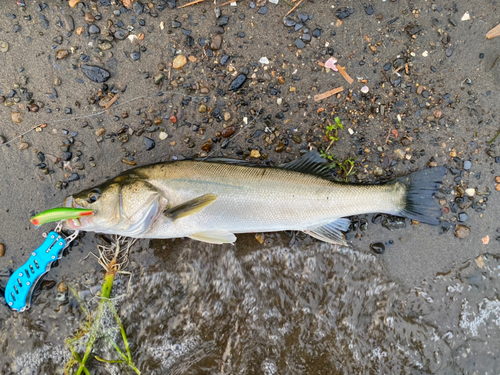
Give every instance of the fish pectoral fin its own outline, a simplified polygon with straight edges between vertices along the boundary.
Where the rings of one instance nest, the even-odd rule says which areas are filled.
[[[304,230],[304,232],[322,241],[334,244],[347,245],[344,236],[342,232],[347,231],[350,224],[350,220],[345,218],[340,218],[330,223],[317,227]]]
[[[203,242],[215,244],[234,243],[236,240],[236,236],[232,233],[226,230],[215,230],[211,231],[206,231],[193,234],[187,237]]]
[[[217,199],[217,196],[213,194],[206,194],[176,206],[168,209],[164,211],[165,216],[170,218],[174,221],[180,218],[188,216],[199,212],[206,207],[212,203]]]

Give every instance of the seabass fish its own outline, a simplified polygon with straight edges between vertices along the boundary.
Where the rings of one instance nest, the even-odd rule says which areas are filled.
[[[66,221],[66,228],[142,238],[170,238],[185,237],[216,244],[231,243],[236,240],[235,233],[266,232],[289,230],[299,230],[325,242],[345,244],[342,232],[347,230],[349,221],[346,216],[378,212],[402,216],[437,226],[440,211],[433,198],[443,179],[446,169],[442,167],[418,171],[387,184],[371,185],[361,185],[333,182],[326,161],[315,152],[311,152],[291,163],[276,167],[259,167],[239,160],[178,161],[161,163],[132,169],[100,185],[66,198],[65,207],[82,208],[92,210],[94,215]]]

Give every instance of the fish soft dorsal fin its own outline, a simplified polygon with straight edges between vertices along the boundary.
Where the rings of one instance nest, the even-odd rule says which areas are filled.
[[[236,236],[232,233],[226,230],[211,230],[213,231],[208,231],[196,233],[187,237],[197,240],[203,242],[215,244],[234,243],[236,240]]]
[[[214,202],[217,198],[217,196],[213,194],[205,194],[205,195],[198,197],[186,202],[176,206],[168,209],[164,211],[165,216],[170,218],[174,221],[180,218],[194,214],[200,212],[204,208]]]
[[[210,158],[196,159],[194,160],[200,161],[214,163],[233,165],[250,166],[261,167],[260,165],[256,164],[254,164],[246,160],[238,159],[223,157],[212,157],[214,158]]]
[[[304,230],[304,232],[322,241],[334,244],[347,245],[344,236],[342,232],[347,231],[350,224],[350,220],[345,218],[340,218],[330,223],[317,227]]]
[[[320,155],[317,151],[310,151],[299,158],[289,163],[279,165],[279,167],[283,169],[291,170],[303,173],[316,175],[323,178],[330,179],[332,178],[330,171],[328,168],[328,162],[323,158]]]

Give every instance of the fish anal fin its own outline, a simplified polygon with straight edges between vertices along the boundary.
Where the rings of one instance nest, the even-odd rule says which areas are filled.
[[[297,159],[289,163],[285,164],[281,164],[279,167],[283,169],[292,170],[298,172],[315,175],[324,178],[328,179],[332,179],[330,171],[328,167],[328,163],[326,159],[321,157],[317,151],[310,151]]]
[[[180,218],[188,216],[199,212],[212,203],[217,199],[217,196],[213,194],[205,194],[205,195],[198,197],[188,201],[176,206],[170,208],[164,211],[165,216],[169,217],[174,221]]]
[[[232,233],[226,230],[214,230],[210,231],[206,231],[193,234],[187,237],[203,242],[215,244],[234,243],[236,240],[236,236]]]
[[[343,233],[348,230],[350,224],[350,220],[345,218],[340,218],[327,224],[313,228],[307,228],[304,232],[322,241],[334,244],[347,245]]]

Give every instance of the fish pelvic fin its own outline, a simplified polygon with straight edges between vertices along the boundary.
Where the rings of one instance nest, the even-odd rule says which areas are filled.
[[[180,218],[188,216],[199,212],[212,203],[217,199],[217,196],[213,194],[205,194],[205,195],[198,197],[186,202],[171,208],[164,211],[164,215],[168,217],[173,221],[174,221]]]
[[[337,244],[347,246],[344,236],[342,232],[347,231],[350,224],[350,220],[345,218],[340,218],[330,223],[313,228],[305,230],[303,231],[315,238],[328,243]]]
[[[236,236],[232,233],[226,230],[211,230],[213,231],[208,231],[196,233],[187,237],[197,240],[203,242],[215,244],[234,243],[236,240]]]
[[[397,214],[408,218],[414,220],[433,225],[439,225],[438,217],[441,215],[441,211],[433,198],[434,194],[437,192],[443,181],[446,171],[446,167],[435,167],[415,172],[407,176],[397,179],[395,183],[402,183],[405,187],[404,206]]]

